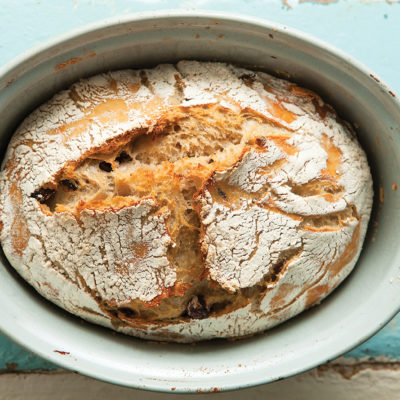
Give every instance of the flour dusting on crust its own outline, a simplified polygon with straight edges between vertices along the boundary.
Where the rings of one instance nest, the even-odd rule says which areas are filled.
[[[56,95],[26,118],[12,137],[0,172],[0,238],[6,256],[17,271],[43,296],[78,316],[124,333],[148,339],[189,342],[219,337],[238,337],[268,329],[318,303],[340,284],[352,270],[360,253],[372,206],[372,181],[365,155],[348,125],[340,121],[334,110],[311,91],[269,75],[221,63],[182,61],[175,65],[160,65],[152,69],[113,71],[82,80]]]

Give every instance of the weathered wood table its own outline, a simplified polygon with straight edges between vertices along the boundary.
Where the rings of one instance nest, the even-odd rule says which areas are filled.
[[[59,34],[91,22],[125,13],[173,8],[227,11],[256,16],[287,25],[311,34],[347,52],[373,70],[396,92],[400,94],[400,1],[361,0],[357,1],[333,0],[219,0],[57,0],[20,0],[16,2],[0,0],[0,66],[25,50]],[[379,399],[400,399],[400,316],[397,316],[380,332],[364,344],[335,361],[290,379],[246,390],[218,395],[219,399],[241,399],[245,397],[255,399],[275,398],[284,399]],[[28,353],[0,335],[0,399],[60,400],[67,399],[108,399],[112,396],[125,399],[171,399],[208,398],[213,395],[197,395],[177,396],[146,392],[117,387],[59,369],[55,366]]]

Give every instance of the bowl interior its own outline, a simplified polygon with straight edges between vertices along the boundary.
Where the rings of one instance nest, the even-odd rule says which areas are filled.
[[[397,227],[400,221],[399,191],[394,190],[400,168],[400,105],[384,85],[368,71],[343,55],[313,39],[284,27],[260,21],[223,15],[179,13],[132,16],[91,26],[28,53],[0,71],[0,150],[4,152],[11,134],[26,115],[52,95],[80,78],[113,69],[144,67],[186,59],[226,61],[266,71],[287,78],[314,90],[338,110],[341,117],[356,125],[359,139],[368,156],[374,179],[375,199],[372,219],[359,262],[350,277],[319,306],[264,334],[240,341],[213,341],[193,346],[151,343],[117,334],[109,330],[86,323],[44,300],[17,275],[3,257],[0,272],[0,328],[4,334],[40,356],[67,368],[113,383],[156,390],[184,392],[233,389],[267,382],[305,370],[337,356],[359,344],[383,326],[399,309],[400,269],[400,250],[397,245]]]

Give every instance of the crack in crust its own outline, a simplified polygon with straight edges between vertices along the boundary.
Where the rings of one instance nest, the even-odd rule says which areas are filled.
[[[185,61],[141,71],[116,71],[83,80],[55,96],[26,119],[11,140],[0,177],[0,234],[5,253],[17,270],[41,293],[62,307],[87,319],[136,336],[152,339],[187,341],[246,335],[266,329],[319,302],[345,278],[356,262],[366,230],[372,201],[371,179],[365,157],[348,126],[340,122],[334,111],[312,92],[268,75],[223,64]]]

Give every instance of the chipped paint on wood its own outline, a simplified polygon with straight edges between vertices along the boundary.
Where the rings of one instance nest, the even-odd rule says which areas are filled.
[[[310,2],[318,4],[327,4],[336,3],[340,0],[299,0],[299,4],[303,3]]]
[[[11,372],[15,371],[18,366],[18,364],[14,362],[10,362],[12,363],[5,363],[7,372]]]
[[[10,368],[15,368],[13,369],[17,371],[26,370],[53,370],[58,367],[56,367],[52,364],[33,355],[29,353],[10,341],[6,338],[0,335],[0,373],[10,371]]]
[[[246,398],[254,400],[276,399],[295,400],[303,399],[312,400],[322,399],[327,400],[390,400],[397,399],[400,391],[400,363],[371,363],[367,362],[354,365],[345,365],[329,364],[295,376],[269,384],[232,392],[218,393],[218,400],[240,400]],[[10,399],[53,400],[56,392],[58,400],[66,400],[72,398],[78,400],[106,400],[113,398],[152,400],[172,400],[177,398],[174,386],[170,389],[172,393],[168,394],[137,390],[105,383],[70,372],[56,371],[57,372],[28,374],[10,373],[0,375],[1,398]],[[204,393],[180,395],[178,399],[187,400],[201,400],[214,399],[214,387],[208,392]]]
[[[327,5],[333,3],[337,3],[340,1],[338,0],[282,0],[282,5],[288,9],[293,9],[291,8],[304,3],[311,3],[321,5]]]

